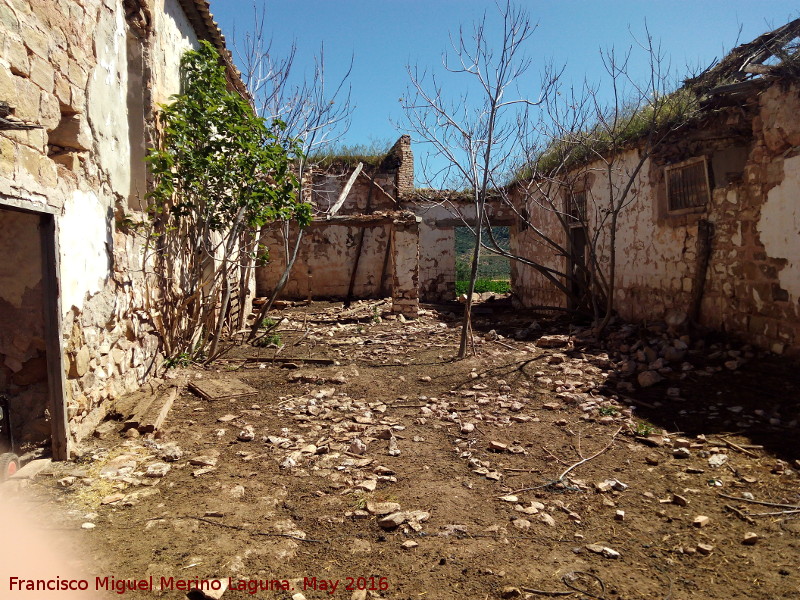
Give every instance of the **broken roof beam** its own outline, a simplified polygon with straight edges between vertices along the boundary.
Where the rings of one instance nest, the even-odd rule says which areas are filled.
[[[360,161],[350,176],[339,197],[336,202],[327,215],[327,220],[331,220],[341,208],[344,203],[358,176],[361,172],[363,168],[363,163]]]
[[[794,39],[800,36],[800,19],[796,19],[774,30],[763,34],[750,42],[737,46],[715,65],[707,69],[696,77],[685,80],[686,85],[696,87],[700,89],[714,87],[723,80],[729,83],[740,81],[757,73],[748,72],[747,67],[762,63],[772,56],[777,56],[781,59],[785,58],[785,48]]]

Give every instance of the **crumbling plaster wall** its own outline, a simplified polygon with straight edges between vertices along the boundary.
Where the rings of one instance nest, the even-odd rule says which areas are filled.
[[[199,44],[198,37],[180,6],[178,0],[156,0],[153,7],[154,21],[154,29],[150,55],[150,63],[148,67],[151,71],[153,80],[152,85],[153,101],[156,106],[167,103],[172,95],[180,92],[180,61],[184,53],[191,48],[197,48]]]
[[[67,0],[0,0],[0,98],[14,107],[17,118],[42,125],[42,129],[0,132],[0,202],[54,212],[59,233],[61,302],[66,378],[67,412],[72,436],[82,437],[100,420],[115,398],[137,388],[159,366],[158,340],[150,319],[143,274],[142,251],[138,238],[118,229],[116,219],[128,206],[131,161],[127,111],[129,85],[127,44],[131,43],[122,0],[93,0],[80,3]],[[163,101],[179,91],[178,62],[183,52],[198,39],[175,0],[155,3],[156,31],[148,54],[146,90],[141,91]]]
[[[682,149],[695,148],[692,156],[705,154],[713,171],[711,201],[706,207],[682,214],[667,213],[662,161],[647,161],[634,186],[638,198],[620,214],[617,244],[616,310],[626,319],[662,319],[670,309],[687,312],[696,284],[698,229],[700,218],[711,222],[714,232],[709,263],[705,276],[699,322],[712,328],[728,331],[776,352],[800,352],[800,201],[800,124],[795,116],[800,113],[800,87],[775,84],[751,101],[749,117],[741,110],[731,110],[719,126],[732,129],[741,128],[743,123],[750,128],[750,138],[743,148],[740,141],[718,140],[713,134]],[[563,295],[528,267],[514,266],[515,290],[526,305],[543,304],[548,300],[564,303]],[[512,236],[512,247],[559,269],[565,268],[565,259],[556,257],[549,248],[535,246],[533,234],[518,227]],[[600,165],[588,165],[588,172],[595,172],[588,201],[602,204],[607,197],[607,183]],[[564,234],[551,215],[534,208],[531,216],[545,231],[555,232],[563,242]],[[634,150],[619,157],[618,185],[623,183],[639,156]],[[716,167],[717,161],[728,161],[731,148],[742,152],[743,162],[725,176]],[[608,235],[605,231],[600,244],[601,264],[608,268]],[[590,210],[590,229],[594,228],[596,214]]]
[[[420,237],[419,242],[420,265],[419,270],[419,292],[421,300],[428,302],[451,301],[456,297],[455,290],[456,269],[455,258],[455,232],[454,227],[441,227],[424,219],[419,226]]]
[[[390,225],[361,226],[353,225],[314,224],[305,231],[301,247],[290,278],[281,296],[288,299],[325,298],[347,298],[352,272],[356,265],[355,257],[362,228],[364,232],[364,239],[353,289],[353,297],[366,298],[382,297],[390,293],[390,270],[389,260]],[[266,266],[257,270],[257,294],[264,296],[269,295],[281,276],[286,264],[281,233],[277,226],[263,229],[260,243],[269,248],[269,261]]]

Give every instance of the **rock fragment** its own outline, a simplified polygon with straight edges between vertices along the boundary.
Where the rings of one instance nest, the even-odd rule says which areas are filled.
[[[619,552],[607,546],[600,544],[589,544],[584,547],[591,552],[602,555],[606,558],[613,559],[617,559],[621,556]]]
[[[758,534],[754,532],[746,532],[742,540],[742,544],[751,546],[756,544],[760,538]]]
[[[693,523],[694,526],[700,528],[707,526],[710,522],[709,516],[699,515],[694,518]]]

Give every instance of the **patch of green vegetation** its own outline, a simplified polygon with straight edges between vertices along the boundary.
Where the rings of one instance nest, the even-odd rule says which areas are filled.
[[[179,367],[187,367],[191,365],[193,361],[190,353],[186,352],[182,352],[178,354],[165,360],[164,365],[167,369]]]
[[[615,416],[618,414],[618,410],[616,408],[610,407],[601,407],[599,410],[599,414],[602,416]]]
[[[265,318],[264,318],[259,328],[262,329],[268,330],[272,328],[276,325],[276,321],[271,318],[267,317]]]
[[[281,336],[278,334],[272,334],[270,335],[266,335],[255,339],[251,344],[255,346],[260,347],[281,346]]]
[[[653,434],[655,430],[653,426],[648,423],[644,422],[638,422],[634,429],[634,435],[642,437],[647,437]]]
[[[478,278],[474,289],[475,293],[482,293],[486,292],[499,293],[509,293],[511,289],[510,281],[506,280],[494,280],[482,278]],[[468,288],[468,281],[456,281],[456,294],[458,295],[466,293]]]
[[[355,167],[360,162],[366,165],[376,167],[383,161],[392,146],[392,142],[382,141],[373,141],[368,144],[340,145],[329,147],[308,157],[309,162],[324,168],[335,166]]]
[[[484,250],[479,261],[475,292],[480,293],[487,292],[506,293],[511,291],[510,278],[510,262],[508,258],[494,254]],[[460,227],[455,229],[456,277],[456,295],[466,293],[470,276],[472,256],[475,244],[475,236],[468,227]],[[492,227],[492,234],[501,248],[505,250],[510,250],[509,227]],[[483,235],[484,239],[488,239],[488,235],[485,231]]]

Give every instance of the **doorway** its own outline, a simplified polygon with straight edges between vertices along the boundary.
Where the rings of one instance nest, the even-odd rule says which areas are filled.
[[[58,272],[55,217],[51,214],[5,205],[0,197],[0,393],[8,397],[11,429],[21,452],[49,445],[54,459],[68,458],[68,443],[64,396],[64,377],[60,328]]]
[[[505,257],[482,248],[479,263],[475,289],[476,293],[490,292],[500,294],[506,294],[511,292],[511,267],[509,258]],[[471,267],[476,238],[472,231],[469,227],[454,227],[456,277],[455,284],[456,296],[466,293],[470,277]],[[496,226],[491,228],[491,234],[499,247],[506,251],[510,251],[510,230],[508,226]],[[488,231],[484,229],[482,236],[487,246],[492,246]]]
[[[569,247],[568,267],[570,295],[568,297],[567,307],[571,310],[590,310],[589,295],[589,286],[586,268],[587,243],[586,230],[582,225],[576,225],[569,228]]]

